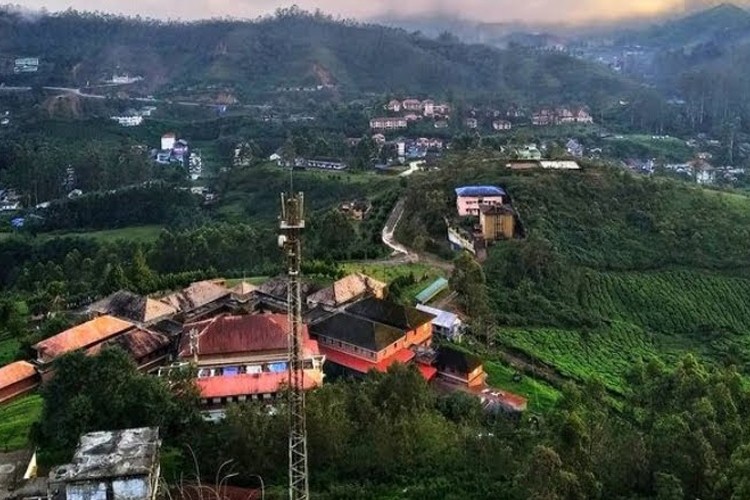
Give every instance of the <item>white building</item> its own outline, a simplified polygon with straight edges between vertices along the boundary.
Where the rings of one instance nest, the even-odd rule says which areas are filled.
[[[421,304],[416,304],[416,309],[430,314],[436,317],[432,320],[433,332],[451,341],[460,342],[464,329],[463,322],[456,314]]]
[[[143,122],[143,116],[112,116],[111,119],[118,122],[122,126],[127,127],[140,126]]]
[[[161,150],[164,151],[172,150],[176,143],[176,135],[173,133],[167,133],[162,136],[161,141]]]

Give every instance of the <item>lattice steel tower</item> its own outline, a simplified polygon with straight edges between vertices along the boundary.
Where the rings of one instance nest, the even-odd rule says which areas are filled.
[[[309,500],[309,492],[304,382],[304,364],[302,330],[302,313],[300,271],[301,263],[301,233],[305,226],[304,215],[304,193],[291,193],[287,195],[281,194],[282,213],[280,225],[281,233],[279,243],[285,253],[288,278],[288,315],[289,331],[288,394],[289,428],[289,500]]]

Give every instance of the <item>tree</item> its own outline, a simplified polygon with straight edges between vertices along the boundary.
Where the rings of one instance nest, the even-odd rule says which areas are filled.
[[[486,284],[486,278],[483,269],[475,259],[467,252],[463,252],[454,260],[454,269],[450,279],[450,287],[457,293],[462,304],[468,314],[478,319],[486,318],[489,314],[489,308]]]

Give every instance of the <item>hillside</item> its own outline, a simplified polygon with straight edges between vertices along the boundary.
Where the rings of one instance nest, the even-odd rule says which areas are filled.
[[[423,241],[433,238],[437,245],[446,240],[442,216],[455,211],[452,188],[463,183],[500,185],[508,190],[529,234],[528,240],[496,244],[484,264],[489,295],[498,325],[497,342],[507,351],[548,366],[566,376],[582,380],[598,376],[613,391],[625,391],[625,375],[634,363],[656,357],[670,362],[691,351],[712,364],[736,363],[746,375],[750,373],[750,274],[747,267],[750,253],[745,243],[750,216],[750,198],[740,195],[703,190],[679,182],[641,178],[617,171],[594,168],[578,173],[539,172],[514,175],[496,163],[466,158],[453,160],[447,169],[432,177],[414,178],[407,206],[413,216],[403,221],[400,236],[403,241]]]
[[[442,95],[453,92],[462,95],[488,95],[514,100],[581,101],[593,88],[607,88],[612,95],[633,88],[631,84],[598,67],[562,55],[514,53],[479,45],[466,45],[449,36],[434,40],[398,29],[336,21],[325,16],[308,14],[293,8],[281,12],[275,17],[251,22],[229,21],[210,21],[186,24],[168,23],[73,13],[46,16],[31,22],[9,12],[0,13],[0,53],[6,61],[22,56],[38,56],[41,60],[39,74],[11,75],[6,66],[5,78],[9,84],[39,83],[77,86],[102,82],[116,72],[145,77],[135,88],[145,93],[193,92],[203,90],[239,98],[261,95],[283,87],[328,85],[340,92],[392,92]]]

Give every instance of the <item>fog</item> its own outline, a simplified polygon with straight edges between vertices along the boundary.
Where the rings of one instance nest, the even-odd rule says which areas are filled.
[[[385,15],[402,17],[426,14],[433,15],[446,15],[487,22],[504,22],[521,21],[527,23],[578,23],[594,21],[609,21],[626,18],[645,17],[668,13],[678,13],[696,5],[710,4],[712,0],[526,0],[522,2],[515,0],[413,0],[406,2],[399,0],[357,1],[347,0],[101,0],[23,0],[23,6],[32,9],[64,10],[71,7],[79,10],[102,11],[167,19],[197,19],[228,16],[243,18],[251,18],[271,13],[279,7],[286,7],[294,3],[307,10],[320,9],[327,13],[344,17],[368,18]]]

